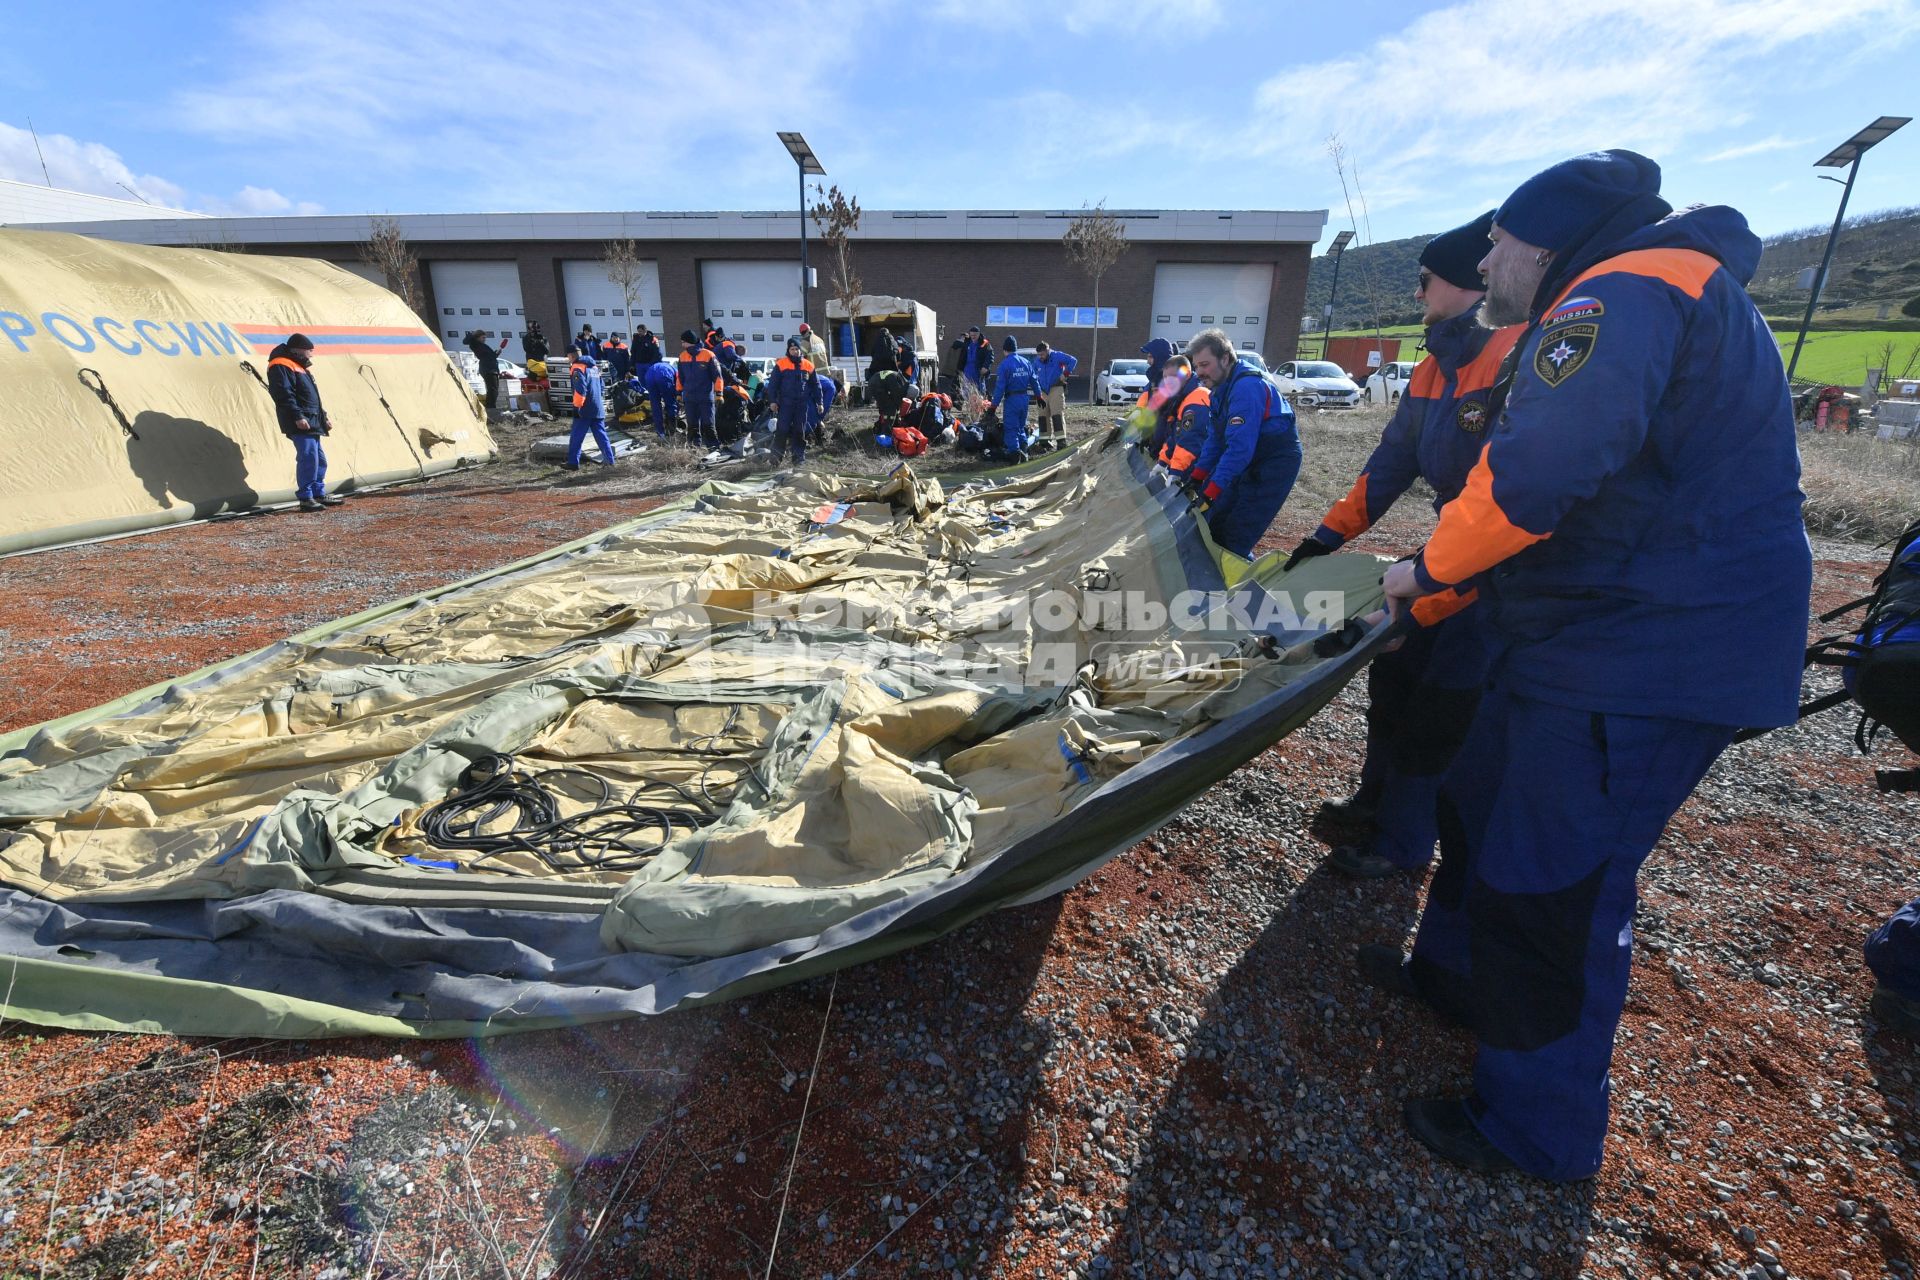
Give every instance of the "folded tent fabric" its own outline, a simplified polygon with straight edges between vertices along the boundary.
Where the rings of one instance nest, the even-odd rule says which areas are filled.
[[[674,976],[699,967],[709,993],[790,971],[771,957],[802,954],[812,970],[899,944],[893,922],[937,897],[955,923],[1000,899],[945,896],[1009,856],[1050,880],[1081,873],[1190,795],[1155,780],[1153,766],[1228,769],[1248,742],[1221,738],[1222,722],[1260,708],[1291,723],[1326,699],[1351,672],[1339,659],[1289,664],[1236,656],[1211,669],[1192,649],[1246,638],[1232,625],[1180,635],[1167,623],[1068,632],[1064,662],[1042,665],[1053,634],[1005,616],[1009,603],[1114,578],[1152,601],[1223,584],[1201,528],[1131,449],[1088,447],[1056,465],[954,495],[904,469],[879,485],[804,475],[785,485],[709,485],[697,498],[543,559],[275,646],[135,705],[0,744],[0,879],[47,901],[102,974],[145,966],[179,980],[345,1001],[337,1025],[398,1024],[449,1035],[503,982],[537,989],[526,1018],[648,1013],[676,1002]],[[716,799],[700,829],[678,831],[638,873],[582,867],[560,872],[525,854],[471,867],[424,841],[422,814],[457,788],[467,764],[487,752],[511,752],[529,768],[582,768],[621,790],[669,785]],[[311,967],[317,939],[350,927],[339,903],[360,906],[365,933],[339,965],[392,949],[393,909],[448,912],[447,932],[426,1006]],[[599,918],[600,951],[567,960],[582,976],[619,970],[642,985],[611,1004],[591,980],[554,979],[555,955],[532,948],[506,967],[484,939],[502,928],[544,938],[553,915]],[[226,969],[202,932],[211,916],[272,922],[281,944],[249,932],[246,969]],[[1377,561],[1341,555],[1310,566],[1358,608],[1377,594]],[[1120,646],[1152,661],[1076,679],[1093,645]],[[0,952],[56,966],[62,961],[0,919]],[[60,973],[35,967],[48,984],[15,1002],[59,1021]],[[233,1028],[292,1024],[234,996],[256,1013],[221,1024]],[[146,918],[138,963],[111,939]],[[824,625],[808,614],[829,604],[862,625]],[[1281,640],[1315,635],[1321,623],[1276,624]]]

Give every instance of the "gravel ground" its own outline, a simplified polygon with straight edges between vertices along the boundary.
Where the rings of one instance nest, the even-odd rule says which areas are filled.
[[[1351,788],[1364,731],[1357,687],[1065,896],[993,916],[901,956],[750,999],[653,1019],[463,1044],[197,1042],[39,1032],[12,1023],[0,1036],[0,1275],[599,1276],[1603,1276],[1910,1277],[1920,1239],[1914,1047],[1875,1029],[1859,941],[1920,883],[1920,800],[1876,795],[1843,711],[1730,750],[1678,817],[1643,874],[1638,960],[1615,1066],[1614,1126],[1601,1176],[1578,1186],[1473,1177],[1436,1164],[1398,1128],[1403,1098],[1465,1087],[1471,1046],[1432,1018],[1364,987],[1350,971],[1354,944],[1404,938],[1420,906],[1416,883],[1356,886],[1317,869],[1330,840],[1316,807]],[[697,480],[680,465],[551,484],[549,471],[513,464],[355,501],[341,513],[209,526],[0,562],[0,723],[10,728],[84,706],[315,622],[591,531]],[[1308,416],[1309,468],[1267,546],[1291,546],[1353,476],[1380,416]],[[1858,596],[1885,553],[1821,542],[1815,608]],[[1362,545],[1384,552],[1417,546],[1431,515],[1411,498]]]

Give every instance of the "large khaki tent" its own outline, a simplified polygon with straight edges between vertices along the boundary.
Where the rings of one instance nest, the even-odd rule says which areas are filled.
[[[1118,432],[1067,455],[949,490],[903,465],[882,482],[804,475],[708,485],[688,499],[535,559],[321,628],[168,685],[0,742],[0,966],[8,1016],[48,1024],[222,1034],[472,1034],[645,1014],[752,990],[911,945],[997,907],[1061,889],[1169,818],[1192,796],[1304,721],[1366,660],[1385,632],[1341,626],[1379,604],[1379,560],[1343,553],[1283,573],[1273,557],[1230,574],[1185,501]]]
[[[76,235],[0,230],[0,455],[0,553],[158,526],[292,499],[293,451],[279,431],[264,379],[269,351],[296,330],[315,340],[314,374],[335,429],[326,441],[330,487],[350,489],[426,475],[490,457],[494,447],[474,398],[431,333],[395,295],[339,268],[316,260],[114,243]]]

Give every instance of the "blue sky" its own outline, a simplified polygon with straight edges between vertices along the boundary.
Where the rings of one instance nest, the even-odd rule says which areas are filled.
[[[1343,143],[1364,242],[1442,229],[1489,207],[1526,174],[1564,156],[1604,146],[1631,146],[1662,162],[1670,201],[1735,204],[1762,234],[1830,221],[1838,192],[1810,164],[1877,114],[1915,115],[1920,0],[1560,0],[1472,0],[1451,4],[953,0],[897,4],[751,3],[645,6],[527,7],[474,0],[267,6],[105,3],[88,5],[81,34],[67,5],[16,6],[0,56],[0,176],[41,180],[27,121],[36,125],[56,185],[123,196],[122,181],[154,201],[220,213],[791,207],[796,177],[772,131],[802,129],[836,181],[870,207],[1329,208],[1329,235],[1349,221],[1328,138]],[[1864,165],[1855,210],[1920,204],[1920,123],[1886,142]]]

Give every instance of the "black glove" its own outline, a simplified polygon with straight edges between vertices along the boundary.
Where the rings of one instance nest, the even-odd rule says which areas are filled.
[[[1311,558],[1331,554],[1334,549],[1316,538],[1310,537],[1301,542],[1292,552],[1284,563],[1283,571],[1291,571],[1300,563]]]

